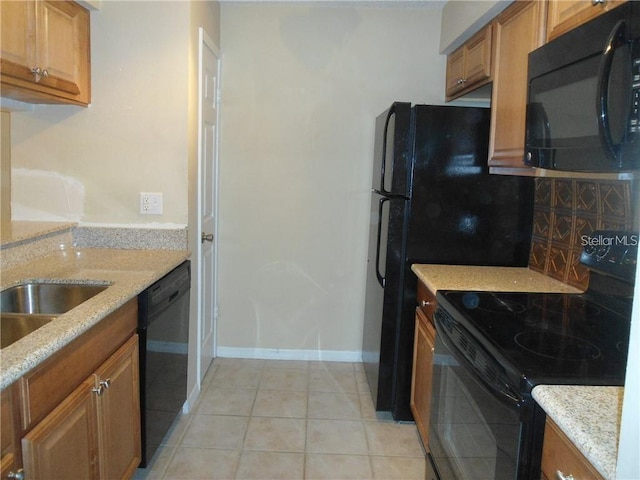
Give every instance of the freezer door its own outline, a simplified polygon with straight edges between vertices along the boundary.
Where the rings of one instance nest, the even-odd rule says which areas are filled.
[[[397,195],[407,197],[409,181],[409,167],[413,153],[412,140],[412,112],[411,103],[395,102],[390,108],[377,117],[374,150],[374,163],[372,185],[373,190],[384,195],[391,196]]]

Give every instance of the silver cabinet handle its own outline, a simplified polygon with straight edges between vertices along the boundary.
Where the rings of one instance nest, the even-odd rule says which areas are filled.
[[[562,471],[558,470],[556,472],[556,479],[559,480],[575,480],[572,474],[566,475],[563,474]]]
[[[7,478],[10,479],[20,480],[24,480],[25,476],[24,475],[24,470],[21,468],[15,472],[11,471],[7,474]]]
[[[464,78],[458,78],[456,82],[457,85],[462,85],[468,81]]]
[[[202,231],[201,238],[201,243],[202,243],[206,242],[204,241],[213,242],[214,238],[214,236],[211,232],[210,234],[206,234],[203,232]]]
[[[49,76],[48,72],[45,68],[44,70],[39,67],[35,67],[30,70],[30,71],[34,76],[34,78],[35,82],[39,82],[42,78],[45,78]]]
[[[111,383],[111,379],[110,378],[106,378],[108,379],[99,382],[99,385],[103,387],[104,389],[108,389],[109,388]]]
[[[603,5],[606,3],[606,0],[592,0],[592,5],[595,6],[600,4]]]
[[[104,392],[104,386],[101,384],[100,383],[97,387],[93,387],[92,390],[93,393],[96,393],[97,396],[101,396]]]
[[[421,303],[422,308],[423,307],[427,307],[432,305],[434,304],[430,301],[426,301],[425,300],[421,301]]]

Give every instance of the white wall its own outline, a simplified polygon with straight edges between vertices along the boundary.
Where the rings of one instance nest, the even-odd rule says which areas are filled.
[[[34,112],[12,113],[12,162],[14,169],[13,187],[15,219],[68,219],[84,223],[139,224],[154,222],[187,225],[187,114],[189,61],[188,52],[189,6],[187,2],[108,1],[101,3],[101,9],[91,13],[92,103],[89,108],[69,106],[36,106]],[[160,216],[139,215],[137,194],[142,191],[162,192],[164,196],[164,214]],[[34,182],[23,182],[22,178],[36,176],[40,179],[39,188],[33,188]],[[82,189],[83,195],[73,194]]]
[[[424,103],[443,103],[445,58],[436,52],[440,31],[440,3],[414,7],[353,7],[330,4],[236,3],[222,3],[221,20],[221,45],[223,53],[220,198],[220,317],[218,323],[218,351],[220,355],[311,356],[321,350],[327,358],[360,359],[372,153],[375,117],[396,100]]]

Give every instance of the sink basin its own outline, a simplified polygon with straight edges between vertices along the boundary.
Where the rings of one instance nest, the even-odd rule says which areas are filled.
[[[70,310],[109,287],[102,285],[33,282],[12,287],[0,292],[0,312],[5,313],[58,315]]]
[[[52,315],[18,314],[13,313],[2,313],[0,319],[0,350],[8,346],[53,320],[56,316]]]

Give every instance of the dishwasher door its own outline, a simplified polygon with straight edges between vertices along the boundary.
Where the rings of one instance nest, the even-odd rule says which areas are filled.
[[[176,418],[180,413],[187,398],[187,385],[189,322],[190,261],[186,261],[139,295],[139,323],[138,330],[140,342],[140,383],[142,458],[140,467],[146,467]]]

